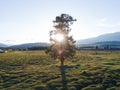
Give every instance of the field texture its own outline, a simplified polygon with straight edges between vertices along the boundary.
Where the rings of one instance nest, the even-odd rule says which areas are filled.
[[[65,66],[60,68],[60,64],[59,60],[55,60],[51,58],[43,52],[41,51],[37,51],[39,52],[16,52],[0,53],[0,90],[120,90],[120,52],[109,52],[101,51],[97,52],[93,51],[85,51],[77,52],[75,57],[65,61]]]

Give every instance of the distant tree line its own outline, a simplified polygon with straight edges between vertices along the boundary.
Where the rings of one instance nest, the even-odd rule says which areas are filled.
[[[85,46],[77,47],[78,50],[120,50],[120,45],[105,45],[101,46],[95,45],[97,46]]]
[[[37,47],[31,47],[27,49],[29,50],[45,50],[49,47],[45,46],[35,46]]]
[[[36,50],[45,50],[49,47],[47,46],[33,46],[35,47],[23,48],[10,48],[6,47],[8,48],[2,47],[0,47],[0,49],[10,51],[23,51]]]
[[[108,50],[115,51],[120,50],[120,45],[107,45],[101,46],[98,45],[94,46],[84,46],[78,47],[78,46],[74,49],[79,50]],[[48,48],[48,46],[33,46],[35,47],[23,48],[10,48],[6,47],[8,48],[4,47],[0,47],[0,49],[4,50],[13,51],[23,51],[36,50],[47,50]]]

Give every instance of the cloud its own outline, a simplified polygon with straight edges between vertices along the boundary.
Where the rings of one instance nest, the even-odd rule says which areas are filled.
[[[98,27],[107,28],[111,28],[115,27],[120,26],[120,22],[116,22],[109,20],[106,18],[102,18],[99,20],[98,21],[96,26]]]
[[[96,26],[100,27],[111,28],[117,26],[112,24],[106,23],[100,23]]]
[[[16,40],[4,40],[6,41],[2,41],[5,42],[12,42]]]
[[[100,19],[100,22],[106,22],[107,20],[107,18],[103,17],[105,18]]]
[[[120,26],[120,22],[118,22],[117,25]]]

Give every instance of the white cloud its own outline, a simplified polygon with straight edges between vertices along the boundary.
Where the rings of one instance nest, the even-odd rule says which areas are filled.
[[[101,18],[97,23],[97,25],[95,26],[99,27],[108,28],[112,28],[117,26],[117,23],[111,23],[110,20],[109,20],[106,18]],[[119,22],[119,24],[120,24],[120,23]]]
[[[106,22],[107,20],[107,18],[103,17],[105,18],[100,19],[101,22]]]
[[[111,28],[112,28],[116,26],[117,25],[106,23],[100,23],[96,26],[100,27]]]
[[[120,22],[118,22],[117,25],[120,26]]]

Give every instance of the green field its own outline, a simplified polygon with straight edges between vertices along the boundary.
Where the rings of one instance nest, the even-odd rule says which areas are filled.
[[[65,65],[64,67],[60,67],[60,62],[51,58],[43,52],[41,51],[35,51],[33,52],[16,52],[0,53],[0,90],[120,90],[120,52],[109,52],[101,51],[97,52],[93,51],[85,51],[77,52],[75,57],[65,61]]]

